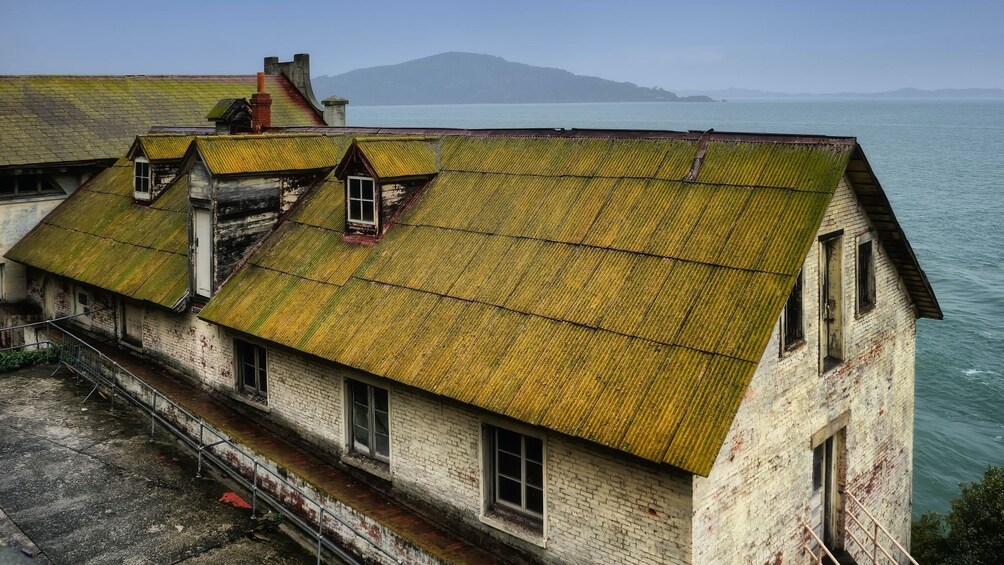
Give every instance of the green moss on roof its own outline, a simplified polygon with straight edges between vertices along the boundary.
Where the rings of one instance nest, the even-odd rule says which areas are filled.
[[[132,191],[133,169],[129,161],[121,159],[113,166],[95,176],[45,218],[39,225],[7,252],[6,257],[24,264],[120,294],[169,308],[174,307],[188,291],[187,231],[187,179],[183,176],[150,206],[134,204]]]
[[[347,244],[342,237],[344,188],[331,180],[312,193],[201,313],[202,318],[315,355],[504,415],[704,475],[709,472],[848,159],[852,145],[711,141],[696,183],[686,181],[697,151],[697,142],[649,139],[564,139],[447,137],[442,140],[442,170],[425,193],[376,246]],[[376,143],[358,142],[368,159],[382,151]]]
[[[184,156],[190,144],[196,136],[180,135],[149,134],[137,137],[136,143],[142,150],[144,155],[152,161],[165,160],[181,160]]]
[[[438,171],[436,155],[432,143],[423,139],[406,140],[396,139],[361,138],[356,141],[356,146],[362,153],[373,169],[378,178],[387,179],[414,176],[433,176]]]
[[[197,138],[195,146],[212,175],[224,175],[316,170],[335,167],[340,160],[349,141],[344,135],[289,134],[275,135],[264,135],[210,136]]]
[[[126,151],[136,135],[145,133],[153,126],[209,126],[205,115],[221,98],[246,98],[255,91],[256,79],[251,76],[0,76],[0,167],[37,163],[116,159]],[[271,76],[266,79],[266,89],[272,96],[271,118],[274,126],[297,126],[324,125],[320,116],[284,77]]]

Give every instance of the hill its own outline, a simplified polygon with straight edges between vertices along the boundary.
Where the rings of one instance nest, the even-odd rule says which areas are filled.
[[[680,97],[664,89],[643,87],[627,82],[617,82],[595,77],[577,75],[561,69],[540,67],[511,62],[497,56],[456,52],[449,52],[392,65],[359,69],[338,75],[314,77],[313,90],[322,98],[335,94],[347,98],[355,105],[454,104],[477,103],[640,102],[691,101],[713,101],[705,96]]]

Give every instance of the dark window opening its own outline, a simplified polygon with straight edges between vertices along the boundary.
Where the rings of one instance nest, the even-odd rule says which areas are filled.
[[[375,184],[373,179],[361,177],[348,177],[347,181],[348,185],[347,212],[349,221],[370,224],[376,224],[376,211]]]
[[[150,176],[150,166],[149,162],[137,160],[135,163],[135,191],[138,193],[149,194],[150,190],[151,174]]]
[[[0,177],[0,197],[22,197],[43,195],[50,194],[64,194],[64,191],[53,181],[42,175],[19,175],[13,176]]]
[[[788,298],[782,314],[781,323],[782,352],[791,350],[796,348],[804,342],[803,307],[803,293],[802,288],[803,274],[800,270],[797,276]]]
[[[265,348],[240,340],[235,340],[236,359],[238,382],[239,389],[253,397],[257,400],[263,402],[267,401],[267,356]]]
[[[859,242],[857,257],[857,304],[859,313],[863,313],[870,310],[875,306],[876,296],[874,255],[872,240]]]
[[[497,427],[489,426],[487,430],[489,468],[487,474],[490,493],[489,499],[493,510],[514,511],[519,514],[539,520],[543,517],[544,503],[543,462],[543,443],[541,439]]]
[[[351,421],[351,445],[353,451],[384,462],[389,462],[389,418],[388,391],[361,382],[349,380],[349,386]]]
[[[823,479],[824,445],[822,444],[813,449],[813,465],[812,472],[813,490],[819,490],[823,485]]]

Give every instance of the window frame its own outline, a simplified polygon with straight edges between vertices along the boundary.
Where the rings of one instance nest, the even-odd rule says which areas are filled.
[[[392,436],[390,421],[390,392],[388,388],[376,386],[361,380],[346,378],[347,424],[347,436],[346,443],[347,451],[384,464],[390,465]],[[357,387],[364,387],[366,396],[366,428],[367,435],[365,447],[360,448],[356,440],[356,415],[358,408],[356,399]],[[386,420],[386,434],[381,434],[376,430],[377,412],[384,412]],[[386,435],[387,441],[386,453],[379,453],[377,439],[377,435]],[[376,404],[377,395],[383,393],[385,410],[379,410]]]
[[[805,302],[804,287],[804,269],[800,269],[783,308],[779,323],[779,333],[780,355],[782,357],[786,354],[796,350],[806,343],[805,330],[805,310],[804,306]],[[797,337],[793,336],[789,336],[789,318],[788,314],[797,288],[799,297],[797,303],[799,310],[798,323],[799,329],[799,334]]]
[[[376,226],[378,222],[378,185],[375,178],[355,175],[346,176],[345,190],[346,188],[345,200],[347,221],[351,223]],[[360,202],[361,206],[367,203],[371,206],[372,212],[373,220],[369,221],[352,217],[352,201]],[[351,196],[351,184],[353,180],[361,182],[365,181],[371,183],[372,187],[372,199],[368,199],[362,198],[362,186],[360,183],[360,195],[357,199]],[[361,207],[360,212],[363,212]]]
[[[547,509],[546,443],[543,437],[510,427],[491,423],[484,423],[482,433],[485,448],[483,452],[483,473],[485,489],[485,512],[503,518],[515,519],[521,526],[529,526],[538,534],[542,533]],[[500,448],[499,431],[520,436],[520,475],[519,479],[503,474],[499,468],[499,450],[508,455],[516,455],[512,452]],[[519,483],[520,503],[518,504],[500,497],[500,478]],[[530,482],[527,471],[528,463],[540,465],[539,486],[533,486]],[[531,488],[540,492],[540,507],[539,511],[528,506],[528,492]],[[529,440],[539,444],[540,461],[529,459],[527,445]]]
[[[859,317],[875,309],[877,299],[876,274],[876,246],[870,232],[857,237],[855,252],[855,290],[856,298],[855,303],[856,313]],[[862,250],[864,246],[868,247],[867,263],[862,274]],[[865,292],[861,292],[863,284]]]
[[[234,337],[234,356],[236,383],[236,388],[239,393],[250,396],[263,404],[267,404],[269,384],[268,379],[268,352],[266,347]],[[247,385],[246,370],[248,365],[253,365],[254,377],[254,386]],[[254,358],[252,363],[247,363],[244,358],[244,353],[248,351],[252,352]]]
[[[0,177],[0,200],[7,199],[27,198],[43,196],[61,195],[65,196],[65,192],[59,184],[50,178],[43,174],[26,174]],[[33,188],[27,189],[22,187],[23,181],[31,181]],[[11,188],[8,192],[7,188]]]
[[[153,179],[152,167],[149,160],[143,157],[136,157],[134,161],[134,173],[133,178],[134,194],[137,198],[150,199],[152,193]],[[145,180],[145,190],[140,190],[139,183],[141,179]],[[140,175],[140,170],[141,166],[145,167],[145,175]]]

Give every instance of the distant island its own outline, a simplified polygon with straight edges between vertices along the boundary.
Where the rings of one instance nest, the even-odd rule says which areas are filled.
[[[680,94],[695,93],[699,92],[705,95],[728,100],[749,99],[807,98],[830,99],[1000,99],[1004,98],[1004,89],[990,88],[961,88],[926,90],[911,88],[903,88],[891,91],[865,93],[857,92],[823,93],[790,93],[738,88],[697,91],[695,90],[680,90]]]
[[[393,65],[364,68],[333,76],[320,76],[312,79],[313,90],[321,98],[336,95],[347,98],[355,105],[410,105],[443,104],[622,102],[714,102],[711,98],[703,95],[681,96],[661,88],[642,87],[629,82],[618,82],[595,77],[577,75],[561,69],[541,67],[512,62],[496,56],[458,52],[448,52]]]

